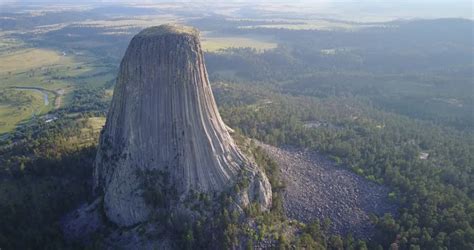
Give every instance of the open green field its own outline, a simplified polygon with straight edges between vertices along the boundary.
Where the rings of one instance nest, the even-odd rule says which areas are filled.
[[[40,67],[44,67],[61,64],[62,65],[70,63],[71,58],[62,56],[61,54],[55,51],[43,49],[30,48],[28,49],[23,49],[10,54],[2,55],[0,58],[0,73],[8,73],[21,72],[33,69]]]
[[[273,49],[277,47],[277,44],[260,38],[244,37],[235,37],[237,36],[230,37],[226,37],[202,37],[201,42],[202,40],[202,45],[204,50],[210,52],[214,52],[225,49],[230,48],[252,48],[258,51],[262,51],[268,49]]]
[[[22,49],[25,45],[21,40],[10,38],[4,37],[3,34],[2,35],[0,31],[0,55],[4,55],[13,53],[17,51],[18,50]]]
[[[110,71],[110,66],[105,66],[97,63],[97,59],[90,55],[80,56],[58,50],[30,47],[25,43],[17,39],[0,37],[0,93],[7,93],[8,98],[0,99],[0,134],[10,132],[18,125],[36,116],[44,114],[55,109],[69,105],[71,100],[69,96],[74,90],[82,86],[99,86],[116,77]],[[16,87],[25,88],[38,88],[41,90],[29,89],[16,89]]]
[[[375,27],[380,27],[383,25],[377,24],[358,23],[352,22],[334,21],[330,20],[318,19],[277,19],[271,20],[275,22],[274,24],[266,24],[256,25],[242,26],[238,27],[242,29],[265,28],[279,29],[300,30],[343,30],[354,31],[359,30],[364,28]],[[260,19],[253,19],[253,21],[263,21]]]
[[[46,104],[44,100],[44,94],[38,91],[9,89],[7,90],[0,90],[0,95],[3,93],[8,96],[8,99],[2,99],[0,96],[0,134],[11,131],[13,129],[20,123],[33,116],[37,116],[45,113],[52,109],[54,105],[53,102],[49,102]]]

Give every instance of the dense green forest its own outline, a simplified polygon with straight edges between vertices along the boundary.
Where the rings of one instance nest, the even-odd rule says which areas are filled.
[[[472,134],[438,126],[424,121],[416,121],[400,115],[379,111],[364,99],[350,98],[320,98],[282,94],[277,90],[269,91],[270,86],[250,86],[238,84],[216,83],[214,89],[225,122],[245,135],[275,145],[292,145],[310,148],[328,155],[342,167],[349,168],[370,180],[387,185],[393,190],[390,196],[400,204],[399,214],[374,219],[378,233],[371,242],[353,240],[350,235],[342,238],[332,238],[325,234],[323,222],[316,222],[301,232],[308,232],[295,239],[279,239],[282,245],[291,244],[318,246],[360,246],[355,249],[384,247],[396,242],[403,249],[436,249],[444,246],[450,249],[469,249],[473,243],[474,189],[472,174],[473,156]],[[62,117],[55,122],[47,124],[39,120],[30,127],[18,131],[14,139],[18,143],[6,142],[2,149],[2,220],[10,223],[2,223],[2,244],[15,248],[49,246],[54,247],[63,246],[58,221],[62,215],[90,196],[90,180],[93,160],[95,156],[95,141],[85,142],[76,138],[78,134],[85,134],[85,138],[97,138],[99,131],[83,130],[90,127],[83,119],[103,113],[105,101],[101,98],[94,98],[100,90],[83,90],[75,94],[80,99],[87,98],[83,105],[74,108],[86,110],[74,117],[68,117],[65,110],[57,113]],[[278,209],[272,213],[258,218],[270,228],[283,216]],[[230,231],[238,228],[230,218],[226,225]],[[317,122],[323,124],[315,128],[304,126],[308,122]],[[429,153],[427,160],[419,158],[422,152]],[[9,241],[21,238],[29,240],[23,241]]]
[[[378,111],[363,101],[355,99],[296,97],[277,94],[268,94],[268,90],[259,91],[259,99],[265,96],[271,103],[254,103],[248,106],[235,105],[235,103],[246,102],[249,95],[244,88],[240,96],[229,90],[229,104],[222,100],[221,112],[230,126],[238,128],[246,135],[274,145],[293,145],[310,148],[328,155],[343,167],[349,168],[370,180],[390,186],[393,191],[391,195],[400,205],[399,215],[389,215],[375,220],[380,233],[376,236],[376,241],[387,247],[395,241],[403,249],[420,247],[424,249],[437,249],[446,246],[451,249],[468,249],[472,247],[474,232],[472,227],[474,207],[473,199],[474,191],[472,168],[474,163],[473,152],[473,135],[446,128],[440,128],[426,122],[414,121],[402,116]],[[323,125],[317,128],[308,128],[304,126],[307,121],[320,121]],[[428,152],[429,156],[426,160],[420,156],[424,152]]]
[[[373,28],[362,32],[294,31],[281,29],[241,31],[272,34],[280,39],[279,48],[261,53],[251,49],[230,49],[222,53],[208,54],[207,59],[213,81],[222,82],[214,87],[225,120],[231,127],[238,128],[245,135],[275,145],[290,145],[313,149],[329,156],[342,167],[348,168],[370,180],[389,186],[392,190],[389,196],[400,204],[398,214],[374,218],[378,231],[370,247],[375,248],[379,244],[385,249],[394,243],[402,249],[472,249],[474,245],[474,172],[473,96],[472,39],[466,35],[473,26],[470,21],[452,19],[393,23],[397,28]]]
[[[280,28],[262,28],[240,29],[239,26],[264,25],[269,22],[254,20],[228,20],[218,15],[188,21],[204,31],[235,36],[268,36],[278,43],[277,49],[261,51],[250,48],[232,48],[206,53],[206,62],[218,105],[225,122],[237,131],[237,136],[253,138],[275,146],[294,146],[321,152],[340,166],[390,188],[390,196],[399,206],[397,213],[373,218],[377,230],[373,238],[366,241],[355,239],[350,235],[331,235],[327,232],[331,221],[316,221],[308,225],[292,224],[284,218],[279,197],[284,188],[278,177],[278,165],[257,147],[250,147],[248,151],[270,175],[276,199],[271,213],[262,213],[253,209],[246,211],[256,222],[258,230],[249,230],[226,211],[216,211],[215,220],[198,222],[181,227],[176,226],[176,239],[182,248],[209,246],[203,225],[208,225],[219,234],[215,237],[226,248],[233,247],[243,234],[247,236],[249,246],[269,238],[274,240],[276,249],[386,249],[397,246],[401,249],[474,249],[474,143],[473,48],[472,21],[459,19],[421,20],[374,23],[374,27],[355,31],[339,30],[296,30]],[[63,242],[59,223],[63,215],[91,198],[91,175],[101,123],[93,123],[98,118],[103,120],[108,108],[113,81],[90,84],[79,77],[69,79],[76,87],[67,96],[70,104],[49,113],[58,118],[51,123],[37,117],[19,127],[0,142],[0,249],[58,249],[83,247]],[[72,25],[54,31],[37,34],[25,33],[16,37],[40,47],[57,48],[66,51],[84,51],[98,58],[94,63],[115,70],[132,34],[139,30],[135,27],[125,29],[129,34],[114,36],[105,35],[107,28]],[[6,19],[1,21],[5,28],[12,30],[19,27],[30,28],[38,23],[46,25],[62,20],[104,19],[99,11],[92,10],[83,16],[72,15],[68,12],[26,18],[19,14],[12,16],[24,21],[16,22]],[[6,102],[26,102],[28,98],[20,94],[1,91],[0,98]],[[288,239],[283,232],[284,227],[297,228],[296,236]],[[150,14],[149,10],[133,9],[141,14]]]

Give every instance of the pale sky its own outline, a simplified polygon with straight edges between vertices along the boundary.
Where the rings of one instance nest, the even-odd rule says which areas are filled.
[[[208,4],[215,3],[243,3],[248,5],[255,4],[255,5],[272,3],[279,4],[289,4],[297,6],[303,6],[302,11],[312,11],[332,13],[339,13],[338,18],[346,16],[351,17],[352,20],[362,18],[367,21],[373,16],[374,20],[381,16],[383,19],[414,18],[430,18],[453,17],[459,17],[473,19],[474,5],[474,0],[186,0],[88,0],[0,0],[0,12],[2,4],[13,3],[29,3],[76,4],[99,3],[157,3],[188,2]]]

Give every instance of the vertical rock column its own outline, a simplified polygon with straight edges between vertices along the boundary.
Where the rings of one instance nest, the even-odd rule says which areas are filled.
[[[163,25],[144,29],[132,39],[121,63],[110,110],[107,116],[107,122],[102,132],[95,164],[93,185],[96,195],[103,196],[105,215],[113,222],[124,227],[146,221],[154,208],[147,203],[144,197],[147,182],[161,182],[163,189],[168,188],[175,190],[177,200],[181,200],[192,191],[210,194],[218,194],[234,184],[242,173],[250,178],[250,186],[244,193],[240,207],[254,201],[259,202],[265,210],[271,203],[271,187],[264,173],[242,154],[234,142],[220,116],[211,90],[200,44],[198,31],[194,28],[174,25]]]

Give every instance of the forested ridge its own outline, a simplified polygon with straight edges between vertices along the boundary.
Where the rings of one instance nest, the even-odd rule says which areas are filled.
[[[419,247],[426,249],[434,249],[445,246],[456,249],[470,249],[473,241],[473,201],[474,189],[472,171],[474,160],[473,155],[472,134],[463,133],[447,128],[440,128],[426,122],[414,121],[402,116],[377,111],[362,101],[351,99],[329,99],[321,100],[313,98],[288,97],[276,94],[268,96],[272,103],[244,107],[230,105],[220,109],[223,116],[230,126],[241,129],[244,134],[274,145],[293,145],[312,149],[328,155],[342,167],[348,168],[372,181],[387,185],[393,190],[390,196],[400,204],[399,214],[386,216],[375,220],[380,231],[376,239],[386,244],[397,241],[402,248]],[[308,128],[305,122],[322,123],[318,128]],[[429,153],[428,159],[421,159],[421,153]]]
[[[389,196],[400,208],[395,214],[372,218],[377,232],[370,240],[364,241],[348,235],[330,235],[327,231],[331,221],[319,221],[306,225],[286,221],[281,211],[281,200],[277,199],[272,212],[267,214],[251,208],[247,213],[256,219],[256,228],[251,230],[237,222],[229,212],[222,211],[215,222],[224,246],[231,247],[243,233],[253,240],[247,246],[264,242],[281,249],[300,248],[327,249],[387,249],[392,246],[401,249],[474,249],[474,142],[472,38],[465,36],[473,22],[455,19],[400,21],[387,24],[388,28],[373,28],[361,31],[316,31],[260,28],[241,30],[236,28],[241,22],[210,22],[195,20],[197,25],[204,29],[212,24],[230,34],[262,34],[274,36],[279,41],[277,49],[263,51],[247,48],[236,48],[206,53],[206,61],[215,97],[224,120],[238,134],[277,146],[289,146],[316,151],[328,157],[340,167],[349,169],[371,181],[387,186],[391,190]],[[82,84],[68,96],[73,104],[50,113],[59,119],[48,123],[39,117],[17,128],[0,146],[0,247],[7,249],[82,248],[63,242],[59,222],[63,215],[90,197],[92,167],[101,123],[93,124],[95,118],[103,120],[108,108],[113,82],[106,82],[97,87]],[[189,225],[177,233],[181,248],[206,245],[201,225]],[[279,167],[258,148],[252,146],[249,151],[268,172],[277,173]],[[275,197],[284,189],[284,183],[279,183],[277,175],[270,175]],[[289,239],[282,229],[287,225],[299,233]],[[115,47],[102,53],[120,54]],[[11,94],[0,93],[0,98],[7,100]],[[117,62],[109,58],[105,63]],[[61,37],[59,30],[54,35]]]
[[[402,249],[471,249],[474,245],[474,194],[473,189],[474,143],[473,127],[472,64],[467,57],[457,57],[453,54],[472,55],[471,39],[464,35],[472,24],[460,19],[392,23],[391,28],[376,28],[354,33],[319,31],[262,30],[262,32],[272,32],[282,41],[277,49],[261,52],[249,49],[233,49],[221,54],[216,53],[208,55],[208,61],[215,71],[211,70],[211,77],[218,82],[232,81],[236,84],[217,84],[215,88],[224,118],[229,125],[239,129],[247,136],[278,146],[292,145],[317,151],[330,157],[343,168],[348,168],[372,181],[388,186],[392,190],[389,196],[400,205],[398,213],[374,219],[378,232],[370,246],[374,248],[379,244],[385,248],[394,243]],[[450,38],[440,31],[449,27],[454,34]],[[448,58],[443,47],[453,45]],[[234,64],[234,70],[230,75],[227,70]]]

